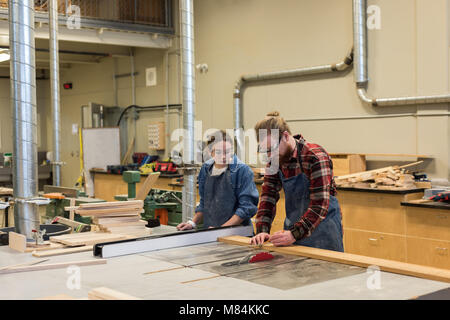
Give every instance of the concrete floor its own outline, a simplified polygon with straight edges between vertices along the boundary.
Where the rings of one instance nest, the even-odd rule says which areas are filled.
[[[380,288],[370,290],[367,285],[367,281],[373,274],[364,269],[335,278],[294,287],[290,285],[277,288],[270,281],[265,284],[259,283],[250,277],[246,280],[245,274],[224,276],[220,274],[222,269],[211,269],[211,265],[215,265],[224,259],[238,259],[248,252],[247,248],[215,243],[112,258],[108,258],[106,265],[85,266],[80,268],[80,289],[69,290],[67,283],[71,275],[67,273],[67,269],[60,269],[0,275],[0,299],[35,299],[58,294],[67,294],[76,298],[85,298],[90,290],[97,287],[105,286],[144,299],[192,299],[196,300],[225,299],[237,300],[246,299],[280,300],[297,299],[409,299],[449,287],[450,284],[384,272],[379,272]],[[6,247],[0,247],[0,267],[36,260],[31,254],[18,253]],[[81,253],[50,257],[50,263],[95,259],[90,251]],[[273,271],[280,271],[271,277],[271,272],[263,268],[263,278],[279,278],[283,269]],[[291,263],[303,260],[292,256],[283,258],[290,259]],[[169,270],[150,274],[145,273],[162,270]],[[169,269],[185,266],[186,267],[173,270]],[[230,255],[223,256],[227,251]],[[260,275],[255,278],[261,280]],[[295,272],[302,271],[297,268]],[[188,282],[194,280],[200,281]]]

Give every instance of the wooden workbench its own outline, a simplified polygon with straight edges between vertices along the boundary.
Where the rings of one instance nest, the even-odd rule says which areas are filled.
[[[435,260],[426,258],[424,256],[435,256],[431,249],[431,243],[421,243],[420,238],[425,238],[427,227],[424,216],[428,214],[419,211],[415,213],[423,217],[422,221],[412,220],[412,215],[406,206],[401,204],[405,202],[423,197],[423,189],[416,189],[399,191],[349,188],[338,188],[338,199],[342,210],[344,233],[344,246],[345,252],[385,259],[433,266],[443,268],[450,268],[449,260],[444,258]],[[450,241],[450,228],[446,227],[443,232],[449,234],[448,240]],[[414,224],[416,229],[411,229]]]
[[[401,203],[402,207],[406,210],[406,224],[405,229],[407,249],[407,258],[408,262],[430,266],[450,269],[450,205],[438,202],[419,204],[407,201]]]
[[[107,201],[115,201],[114,196],[122,194],[127,194],[128,190],[128,184],[123,181],[122,175],[118,174],[109,174],[105,172],[99,172],[91,169],[91,174],[93,175],[94,187],[94,194],[95,198],[103,199]],[[156,182],[153,188],[157,189],[173,191],[177,191],[181,191],[181,188],[178,190],[173,186],[169,186],[172,182],[173,177],[162,177],[160,176]],[[136,192],[138,192],[148,175],[141,175],[140,182],[136,184]]]

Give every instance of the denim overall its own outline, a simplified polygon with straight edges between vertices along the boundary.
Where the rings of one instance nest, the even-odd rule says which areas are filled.
[[[338,201],[334,196],[330,196],[330,202],[328,212],[325,218],[311,234],[310,236],[296,242],[293,244],[323,249],[343,252],[343,235],[340,209]],[[285,200],[286,218],[284,224],[284,229],[289,230],[306,212],[309,206],[310,198],[309,189],[310,183],[308,177],[303,173],[293,177],[285,179],[281,169],[279,172],[285,194]]]
[[[228,168],[225,172],[217,176],[212,176],[209,171],[205,180],[204,195],[205,202],[203,214],[203,220],[204,228],[215,227],[219,227],[230,219],[234,214],[238,204],[232,183],[230,169]],[[244,221],[242,225],[248,225],[250,221]]]

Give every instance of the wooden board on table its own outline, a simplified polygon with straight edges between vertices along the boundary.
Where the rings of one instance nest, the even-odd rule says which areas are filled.
[[[383,271],[422,278],[450,283],[450,270],[424,266],[413,264],[364,256],[341,252],[320,249],[302,246],[277,247],[270,243],[262,245],[262,249],[270,251],[322,260],[338,263],[357,266],[365,268],[372,266],[378,266]],[[248,237],[236,236],[230,236],[228,237],[218,238],[218,242],[244,246],[250,246],[250,240]]]
[[[110,234],[119,234],[127,237],[131,236],[134,237],[138,236],[142,237],[151,235],[151,229],[147,228],[143,226],[132,226],[128,227],[126,226],[124,227],[117,227],[109,228],[107,229]]]
[[[394,170],[405,169],[423,163],[423,161],[419,161],[417,162],[409,163],[409,164],[401,166],[391,166],[378,169],[354,173],[346,175],[336,176],[335,179],[336,181],[354,178],[371,179],[376,174]]]
[[[13,195],[13,189],[9,188],[0,187],[0,195]]]
[[[67,246],[75,246],[90,245],[94,245],[98,243],[115,241],[122,240],[126,238],[126,236],[119,234],[102,233],[92,232],[83,233],[50,237],[50,241],[54,242],[58,242],[66,245]]]
[[[57,249],[65,247],[63,246],[65,245],[58,243],[53,243],[49,241],[45,241],[44,244],[46,245],[42,246],[37,246],[39,247],[33,246],[27,247],[25,250],[25,252],[44,251]]]
[[[26,236],[13,232],[9,232],[9,248],[21,252],[25,252],[26,248]]]
[[[94,217],[92,221],[96,224],[107,225],[113,223],[124,222],[122,223],[135,222],[140,221],[141,217],[137,215],[133,216],[128,216],[108,217]]]
[[[138,191],[136,196],[136,200],[144,200],[147,196],[150,191],[153,187],[159,177],[160,173],[161,172],[156,172],[148,175],[148,176]]]
[[[106,229],[117,227],[126,227],[137,226],[142,228],[143,227],[147,224],[147,221],[138,220],[136,221],[125,222],[119,221],[115,223],[114,222],[98,224],[102,228],[108,228]]]
[[[76,213],[82,216],[96,216],[105,215],[103,216],[110,215],[122,215],[126,216],[133,215],[138,215],[138,214],[143,212],[144,208],[138,208],[135,207],[131,208],[122,208],[118,209],[114,208],[106,209],[100,209],[80,210],[82,209],[75,210],[75,214]]]
[[[86,245],[88,246],[83,246],[70,248],[58,249],[41,252],[33,252],[32,255],[36,257],[45,257],[61,255],[75,253],[84,252],[93,250],[93,245]]]
[[[105,287],[99,287],[101,288],[96,288],[88,292],[88,298],[91,300],[141,300],[141,299],[121,292]]]
[[[86,203],[80,205],[79,207],[84,209],[87,208],[103,207],[107,207],[114,206],[112,207],[121,206],[134,206],[134,205],[138,206],[143,207],[144,204],[142,200],[131,200],[129,201],[120,201],[104,202],[94,203],[90,204]]]
[[[97,259],[93,260],[74,261],[61,263],[38,265],[19,267],[12,268],[0,270],[0,274],[6,274],[22,272],[38,271],[56,269],[65,268],[73,265],[78,266],[85,266],[105,264],[107,263],[107,259]]]

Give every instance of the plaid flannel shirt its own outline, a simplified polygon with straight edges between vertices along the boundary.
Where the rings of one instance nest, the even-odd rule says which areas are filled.
[[[331,158],[325,150],[317,144],[307,143],[300,134],[294,137],[297,141],[297,147],[294,151],[288,163],[282,165],[281,169],[285,178],[289,178],[302,173],[306,174],[310,182],[309,193],[310,191],[310,199],[309,206],[304,215],[293,226],[290,230],[297,241],[310,236],[313,231],[325,218],[328,212],[329,204],[331,195],[336,196],[336,188],[333,177],[333,167]],[[257,233],[265,232],[269,233],[274,218],[276,214],[276,204],[280,197],[279,193],[282,187],[282,182],[278,173],[273,175],[265,175],[262,187],[262,192],[256,219],[256,227]]]

